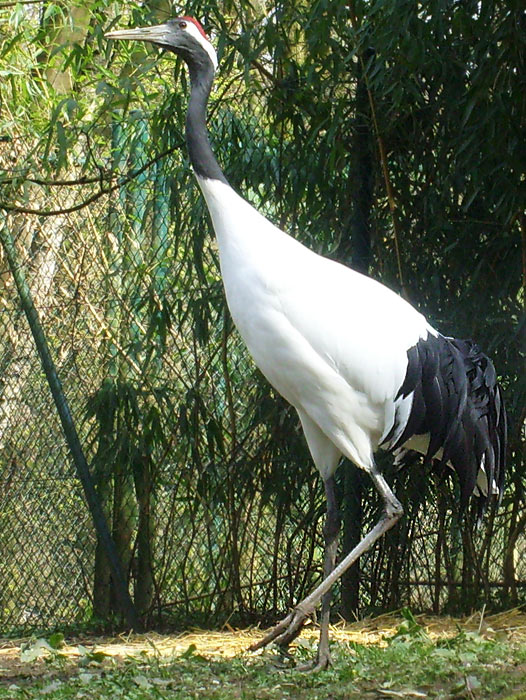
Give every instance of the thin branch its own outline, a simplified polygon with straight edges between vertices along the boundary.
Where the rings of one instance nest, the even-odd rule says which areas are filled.
[[[85,176],[74,180],[44,180],[44,179],[28,177],[22,178],[15,176],[0,180],[0,185],[11,184],[19,181],[44,186],[77,186],[96,183],[111,179],[112,175],[111,172],[103,172],[98,176],[89,177]]]
[[[275,86],[276,86],[276,80],[270,71],[264,67],[260,61],[254,59],[250,62],[255,68]]]
[[[120,187],[122,183],[118,183],[115,185],[106,189],[102,188],[98,192],[82,202],[71,207],[61,209],[49,210],[41,210],[15,206],[16,205],[10,205],[0,202],[0,208],[12,212],[24,214],[43,216],[53,216],[75,212],[91,204],[104,195],[112,192]]]
[[[0,209],[17,213],[44,216],[53,216],[75,212],[91,204],[96,201],[101,197],[118,189],[140,175],[155,163],[177,150],[179,146],[167,150],[155,157],[151,159],[144,165],[138,169],[130,172],[125,176],[119,179],[117,183],[106,188],[101,187],[99,191],[81,202],[68,208],[53,210],[42,210],[27,208],[0,202]],[[96,178],[93,182],[100,182],[101,178]]]

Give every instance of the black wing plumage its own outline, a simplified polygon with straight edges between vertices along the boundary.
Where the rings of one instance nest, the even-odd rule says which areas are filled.
[[[472,493],[478,497],[478,512],[482,514],[492,493],[502,494],[505,470],[506,448],[506,415],[501,391],[492,362],[473,341],[429,335],[407,351],[408,364],[405,378],[396,398],[413,396],[411,410],[401,433],[400,416],[395,416],[394,424],[384,443],[392,442],[393,436],[399,435],[389,448],[393,450],[400,448],[414,435],[429,435],[429,441],[425,461],[429,464],[441,449],[440,461],[442,465],[450,464],[458,475],[461,493],[461,502],[464,506]]]

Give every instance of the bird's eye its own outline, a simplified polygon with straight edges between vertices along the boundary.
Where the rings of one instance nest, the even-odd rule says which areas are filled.
[[[185,21],[180,21],[178,25],[180,29],[186,29],[187,25],[187,22]]]

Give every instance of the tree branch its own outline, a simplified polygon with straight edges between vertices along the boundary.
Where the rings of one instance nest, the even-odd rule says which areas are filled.
[[[276,83],[276,80],[270,71],[264,67],[260,61],[253,59],[251,63],[257,70],[259,72],[271,82],[275,87]]]
[[[138,169],[132,171],[120,179],[115,184],[105,188],[101,187],[99,191],[81,202],[71,207],[53,210],[41,210],[17,206],[0,201],[0,209],[16,213],[37,215],[40,216],[53,216],[75,212],[91,204],[101,197],[114,191],[132,180],[141,174],[155,163],[177,150],[181,146],[177,146],[167,150],[155,157],[151,159],[144,165]],[[61,181],[47,182],[29,178],[25,181],[43,185],[76,185],[99,182],[101,182],[101,177],[90,179],[81,178],[77,181]]]

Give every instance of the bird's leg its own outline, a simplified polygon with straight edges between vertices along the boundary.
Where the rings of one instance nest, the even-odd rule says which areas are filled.
[[[400,503],[381,474],[374,468],[367,470],[384,501],[384,513],[376,525],[361,541],[332,571],[313,592],[297,605],[293,611],[288,615],[261,640],[251,646],[249,650],[257,650],[273,642],[281,646],[287,646],[298,634],[307,618],[312,614],[318,603],[345,571],[388,530],[393,527],[403,514],[403,509]]]
[[[324,578],[330,575],[335,567],[338,545],[338,538],[340,527],[340,516],[336,497],[334,477],[329,477],[324,483],[327,505],[327,511],[324,529],[325,544],[324,561]],[[320,636],[317,654],[313,662],[301,667],[302,670],[322,670],[328,667],[331,663],[329,644],[329,629],[332,594],[332,587],[322,596],[322,606],[320,624]],[[301,627],[297,632],[300,633]]]

